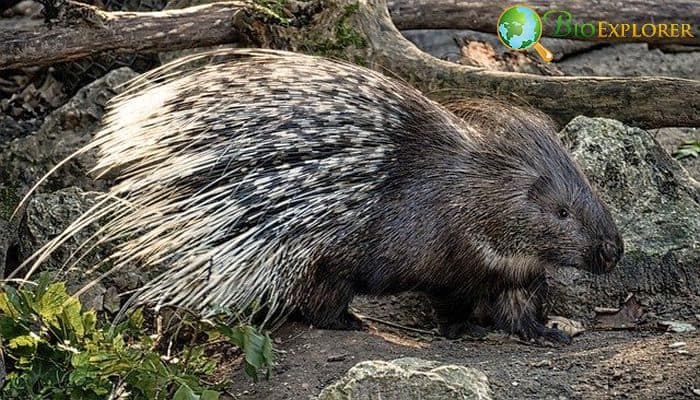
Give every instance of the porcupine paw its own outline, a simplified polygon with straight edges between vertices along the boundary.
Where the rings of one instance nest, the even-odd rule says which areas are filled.
[[[338,317],[330,320],[326,320],[316,324],[313,324],[318,328],[322,329],[339,330],[362,330],[365,326],[363,320],[353,313],[347,310],[342,312]]]
[[[533,339],[536,344],[546,346],[546,345],[557,344],[569,345],[572,341],[571,337],[563,331],[556,328],[550,328],[538,322],[534,324],[534,328],[531,335],[521,335],[525,339]]]
[[[545,326],[542,326],[541,330],[538,332],[540,336],[538,337],[552,343],[559,344],[563,344],[567,345],[571,344],[572,340],[571,336],[560,330],[556,328],[549,328]]]
[[[440,334],[446,338],[451,339],[456,339],[465,336],[476,338],[484,338],[488,332],[486,328],[468,321],[455,322],[457,323],[441,324],[439,327]]]

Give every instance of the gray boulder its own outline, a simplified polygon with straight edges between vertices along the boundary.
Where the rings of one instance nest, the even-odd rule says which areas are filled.
[[[37,194],[28,202],[25,212],[25,217],[19,231],[19,253],[21,259],[27,259],[49,242],[63,232],[84,213],[99,202],[101,192],[83,192],[80,188],[72,187],[53,192]],[[76,292],[108,270],[111,266],[104,256],[114,249],[114,243],[99,244],[86,253],[95,243],[93,236],[101,226],[101,222],[95,222],[78,231],[68,240],[49,255],[41,264],[40,270],[60,275],[60,279],[65,281],[69,292]],[[120,300],[117,294],[143,287],[154,275],[157,271],[141,271],[135,266],[121,269],[118,274],[110,274],[92,286],[81,295],[81,301],[86,308],[116,312],[120,307]]]
[[[41,128],[31,135],[15,139],[0,149],[0,218],[0,276],[3,276],[8,248],[16,242],[18,223],[24,214],[20,213],[11,221],[10,216],[20,200],[35,183],[47,172],[65,158],[87,143],[98,128],[108,100],[123,90],[123,84],[138,74],[126,67],[113,71],[83,88],[65,104],[47,116]],[[87,190],[100,189],[104,187],[104,182],[96,182],[86,174],[94,164],[95,158],[94,153],[88,153],[75,158],[57,171],[39,188],[39,192],[48,192],[71,186],[77,186]]]
[[[342,400],[363,399],[401,400],[410,399],[435,400],[457,400],[470,399],[488,400],[492,398],[492,393],[486,375],[477,369],[454,365],[447,365],[415,358],[401,358],[391,361],[366,361],[359,363],[353,367],[339,380],[322,390],[318,397],[319,400]]]
[[[602,198],[609,206],[625,240],[625,257],[615,271],[608,275],[596,276],[573,269],[562,269],[553,275],[550,284],[552,295],[550,302],[551,313],[583,319],[592,318],[594,306],[616,306],[630,293],[636,294],[646,308],[657,314],[671,317],[692,318],[700,309],[700,185],[659,144],[649,132],[624,125],[618,121],[599,118],[576,117],[560,133],[561,138]]]

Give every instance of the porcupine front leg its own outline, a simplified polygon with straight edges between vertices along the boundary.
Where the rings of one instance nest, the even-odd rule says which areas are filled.
[[[535,339],[538,343],[543,340],[555,343],[571,344],[571,338],[565,333],[558,329],[546,327],[543,322],[544,318],[542,307],[543,294],[546,289],[543,276],[526,286],[512,287],[506,288],[497,295],[493,304],[494,320],[496,327],[510,333],[515,334],[526,340]]]
[[[299,307],[299,312],[303,320],[317,328],[337,330],[360,330],[363,326],[362,320],[347,309],[355,294],[352,284],[342,269],[332,268],[326,265],[321,265],[317,269],[309,285],[310,290],[304,294],[304,299]]]
[[[448,295],[435,294],[431,295],[431,302],[437,321],[439,330],[441,335],[449,339],[455,339],[465,335],[476,337],[484,337],[487,333],[487,329],[469,320],[472,314],[474,307],[474,302],[467,296],[452,293]]]

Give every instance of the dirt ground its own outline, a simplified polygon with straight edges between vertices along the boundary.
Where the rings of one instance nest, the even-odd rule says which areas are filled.
[[[235,399],[302,399],[317,394],[358,362],[369,360],[390,360],[402,357],[414,357],[478,368],[487,375],[496,399],[600,399],[617,398],[640,399],[700,399],[700,332],[670,334],[654,327],[631,331],[587,331],[577,336],[570,346],[543,347],[523,342],[499,333],[491,333],[483,340],[471,339],[448,340],[437,336],[392,327],[371,320],[366,331],[332,331],[315,329],[296,323],[289,323],[275,333],[276,347],[280,352],[271,380],[254,383],[237,368],[229,394]],[[408,310],[403,299],[391,297],[385,300],[361,299],[354,303],[354,308],[362,314],[428,330],[433,328],[431,316],[414,304]]]

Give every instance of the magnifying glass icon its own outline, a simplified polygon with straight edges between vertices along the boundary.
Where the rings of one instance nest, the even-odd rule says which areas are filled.
[[[533,10],[526,6],[518,5],[510,7],[503,11],[498,20],[497,31],[498,36],[501,41],[507,48],[518,51],[524,51],[533,47],[542,59],[546,62],[551,62],[554,57],[553,53],[539,43],[542,33],[542,22],[540,16]]]

